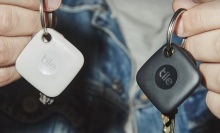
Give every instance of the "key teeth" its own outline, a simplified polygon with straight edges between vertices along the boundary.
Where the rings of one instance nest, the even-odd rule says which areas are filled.
[[[163,133],[174,133],[175,120],[175,116],[178,111],[177,109],[172,112],[168,114],[162,114],[161,116],[163,124]]]
[[[40,94],[40,99],[39,97],[40,102],[44,104],[45,105],[51,105],[54,101],[54,99],[50,98],[45,95],[41,93]]]

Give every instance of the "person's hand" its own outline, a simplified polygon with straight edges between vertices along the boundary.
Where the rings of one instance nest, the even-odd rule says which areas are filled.
[[[40,30],[43,27],[41,27],[39,11],[39,5],[40,1],[38,0],[0,0],[0,55],[0,87],[1,87],[13,82],[13,81],[17,80],[21,77],[15,68],[15,62],[17,58],[27,44],[31,39],[31,36]],[[45,0],[45,10],[49,11],[53,11],[57,9],[60,5],[61,4],[61,0]]]
[[[203,77],[203,83],[209,90],[206,97],[206,103],[209,108],[213,114],[220,118],[220,14],[220,1],[218,0],[178,0],[174,0],[173,5],[174,12],[180,8],[184,8],[188,10],[183,13],[181,17],[177,26],[176,32],[178,36],[184,37],[188,37],[186,42],[185,47],[198,61],[202,62],[199,67],[199,71],[200,70]]]

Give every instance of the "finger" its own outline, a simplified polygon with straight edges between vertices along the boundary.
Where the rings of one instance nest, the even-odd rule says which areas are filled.
[[[176,11],[180,8],[182,8],[189,9],[202,3],[204,3],[213,1],[215,0],[174,0],[173,3],[173,10]]]
[[[212,1],[214,0],[192,0],[193,2],[198,3],[203,3]]]
[[[4,86],[13,82],[19,79],[20,78],[21,78],[20,74],[18,73],[15,67],[16,66],[9,66],[11,67],[0,68],[0,87]]]
[[[206,99],[206,103],[208,107],[213,114],[220,119],[220,103],[219,105],[220,101],[220,94],[219,94],[209,91],[207,94]]]
[[[201,72],[203,76],[203,82],[206,87],[211,91],[218,93],[220,93],[220,64],[216,64],[212,63],[214,64],[208,63],[202,63],[201,65],[200,63],[199,69]]]
[[[201,62],[220,62],[220,28],[219,30],[215,30],[208,32],[207,32],[200,34],[187,38],[185,43],[184,48],[188,50],[193,56],[195,59]]]
[[[173,3],[173,8],[174,12],[178,10],[180,8],[189,9],[199,4],[195,2],[194,2],[191,0],[174,0]]]
[[[21,0],[23,1],[19,0],[0,0],[0,4],[5,4],[18,6],[26,8],[35,10],[39,10],[39,4],[40,4],[39,0]],[[45,7],[47,11],[51,11],[55,10],[60,6],[61,2],[61,0],[45,0]]]
[[[14,65],[17,58],[24,48],[28,43],[31,39],[31,37],[0,37],[0,67],[8,66],[10,65]]]
[[[217,29],[220,28],[220,16],[218,15],[220,12],[220,7],[219,9],[220,2],[219,0],[218,1],[214,1],[201,4],[183,13],[183,14],[177,26],[176,33],[179,36],[186,37],[198,34],[204,32]]]
[[[0,35],[7,36],[22,36],[31,35],[35,33],[41,29],[40,16],[38,11],[34,11],[19,7],[12,6],[6,5],[0,5]]]

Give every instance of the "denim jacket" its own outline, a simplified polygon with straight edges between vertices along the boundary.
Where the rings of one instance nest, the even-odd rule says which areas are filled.
[[[32,132],[83,133],[124,133],[129,131],[125,129],[125,125],[130,117],[131,124],[129,129],[131,133],[153,133],[162,132],[162,122],[160,112],[147,100],[141,98],[142,93],[141,89],[134,93],[135,97],[129,97],[129,92],[131,88],[131,83],[135,82],[134,78],[136,74],[133,71],[134,67],[130,53],[117,22],[111,15],[111,11],[105,0],[63,0],[62,5],[56,13],[58,18],[56,30],[58,31],[82,52],[85,58],[85,63],[82,69],[77,76],[64,92],[55,99],[55,105],[48,107],[43,107],[36,101],[38,92],[23,79],[13,84],[6,87],[8,92],[1,92],[9,95],[12,90],[18,88],[21,90],[25,88],[29,88],[30,92],[28,90],[22,94],[26,98],[14,96],[18,99],[25,99],[32,100],[36,103],[37,109],[33,111],[33,107],[25,106],[17,107],[18,109],[22,108],[16,116],[14,111],[17,108],[12,108],[13,103],[6,104],[1,102],[0,104],[6,106],[1,108],[3,119],[8,122],[12,116],[17,121],[11,120],[7,123],[0,122],[5,132]],[[206,88],[200,86],[178,109],[176,117],[175,133],[196,133],[219,132],[220,128],[220,121],[211,114],[205,103]],[[6,108],[9,104],[11,109]],[[3,95],[1,98],[7,97]],[[177,43],[178,40],[174,38]],[[42,112],[48,112],[45,114]],[[19,126],[15,126],[19,123]],[[34,97],[29,97],[34,95]],[[2,100],[4,101],[8,98]]]

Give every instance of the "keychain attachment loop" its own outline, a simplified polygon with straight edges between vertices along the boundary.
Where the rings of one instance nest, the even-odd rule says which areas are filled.
[[[48,33],[46,25],[45,15],[44,10],[44,0],[40,0],[40,9],[39,7],[40,14],[41,24],[44,31],[44,35],[47,35]]]
[[[52,37],[48,32],[47,27],[52,28],[54,28],[56,24],[57,20],[55,19],[57,19],[56,15],[54,11],[52,12],[45,13],[44,10],[44,0],[40,0],[40,8],[39,6],[40,15],[41,23],[43,31],[44,32],[42,38],[43,42],[47,43],[51,41]],[[49,23],[46,23],[46,19],[47,21]],[[46,17],[45,15],[46,13]]]
[[[166,56],[170,57],[173,53],[172,44],[172,36],[175,26],[176,22],[178,18],[182,13],[186,11],[186,9],[181,8],[177,10],[174,14],[171,20],[168,28],[167,37],[167,45],[166,50],[165,52]]]

